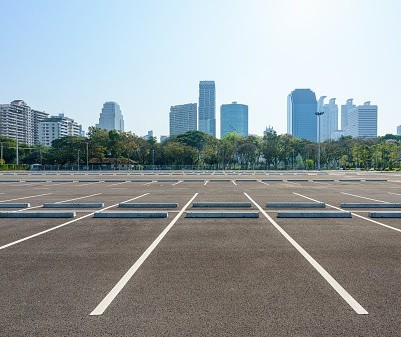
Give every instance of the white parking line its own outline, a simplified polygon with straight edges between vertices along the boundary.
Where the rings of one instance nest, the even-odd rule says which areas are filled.
[[[98,305],[89,315],[102,315],[115,298],[134,275],[136,272],[145,261],[173,226],[196,197],[198,194],[197,192],[180,211],[163,231],[153,242],[130,268],[126,273],[117,283],[105,297]]]
[[[9,186],[14,187],[18,187],[25,186],[23,187],[30,186],[34,186],[32,185],[41,186],[41,183],[40,182],[36,182],[34,183],[29,183],[31,184],[26,183],[15,185],[9,185]]]
[[[401,229],[396,228],[379,222],[371,219],[372,218],[367,218],[358,214],[351,212],[352,216],[358,217],[360,218],[368,221],[379,225],[393,230],[396,231],[401,232]],[[300,194],[293,192],[294,194],[309,200],[317,202],[322,202]],[[348,212],[340,208],[326,203],[327,206],[344,212]]]
[[[48,195],[54,194],[52,193],[48,193],[44,194],[36,195],[24,197],[11,199],[5,200],[1,200],[0,202],[8,202],[12,201],[25,199],[37,197]]]
[[[258,180],[258,182],[266,185],[270,185],[268,183]]]
[[[298,251],[332,287],[350,306],[357,314],[362,315],[366,315],[369,313],[338,283],[309,253],[308,253],[286,232],[264,211],[262,207],[255,202],[247,193],[244,193],[248,198],[259,210],[278,231],[290,242],[292,246],[298,250]]]
[[[83,199],[98,195],[102,194],[100,193],[96,193],[91,195],[80,197],[72,199],[66,200],[55,202],[55,204],[58,204],[71,201]],[[36,206],[31,207],[22,209],[13,212],[22,212],[28,210],[34,209],[41,208],[43,207],[43,203],[42,205]]]
[[[125,182],[120,182],[108,185],[106,186],[109,187],[114,186],[127,183],[131,182],[129,181],[123,181]]]
[[[184,181],[179,181],[177,182],[172,184],[172,185],[176,185],[183,182]]]
[[[156,182],[157,181],[153,181],[140,185],[143,186],[147,186],[151,184]]]
[[[389,194],[401,196],[401,194],[397,193],[390,192],[386,192]],[[398,187],[397,186],[397,188],[398,188]]]
[[[204,186],[207,185],[207,184],[209,181],[210,180],[206,180],[204,184]]]
[[[96,212],[92,212],[83,216],[67,222],[54,227],[48,229],[29,236],[12,242],[2,246],[0,246],[0,250],[2,250],[9,247],[25,241],[31,239],[49,232],[65,226],[83,219],[91,216]],[[124,203],[129,202],[133,200],[138,199],[149,194],[150,193],[147,193],[130,199],[123,202]],[[104,208],[98,211],[103,211],[119,205],[119,203],[112,205]]]
[[[344,192],[341,192],[342,194],[347,195],[353,196],[358,198],[374,201],[384,203],[390,203],[385,201],[369,198],[357,195]]]
[[[238,185],[237,184],[233,179],[232,182],[234,185]]]

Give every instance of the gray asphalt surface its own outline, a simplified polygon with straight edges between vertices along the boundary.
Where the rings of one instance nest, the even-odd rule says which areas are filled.
[[[333,210],[343,202],[401,202],[401,175],[369,172],[259,172],[214,172],[161,172],[157,174],[107,173],[86,175],[61,172],[44,175],[0,174],[0,190],[0,202],[12,199],[30,203],[37,211],[44,202],[59,202],[79,198],[76,202],[102,202],[108,207],[139,196],[138,202],[178,202],[178,208],[165,219],[95,219],[90,216],[79,219],[95,210],[78,210],[74,223],[66,224],[71,219],[0,219],[0,336],[399,336],[401,329],[401,265],[401,219],[380,219],[373,223],[368,217],[368,209],[350,209],[354,214],[353,219],[276,219],[277,209],[265,209],[266,202],[298,202],[314,200],[327,203],[326,210]],[[173,218],[197,192],[196,202],[248,202],[247,194],[297,243],[367,311],[367,315],[359,315],[315,268],[261,212],[259,219],[187,219],[182,215],[170,229]],[[154,247],[100,315],[90,315],[123,276],[167,227],[169,231]],[[388,179],[380,182],[356,181],[338,182],[344,180]],[[28,237],[63,224],[67,225],[33,237]],[[312,179],[334,179],[336,182],[313,182]],[[32,182],[36,179],[44,179],[50,182]],[[59,182],[69,178],[76,182]],[[258,182],[262,180],[290,180]],[[259,210],[253,203],[251,210]],[[26,182],[9,182],[16,179]],[[196,210],[190,206],[186,210]]]

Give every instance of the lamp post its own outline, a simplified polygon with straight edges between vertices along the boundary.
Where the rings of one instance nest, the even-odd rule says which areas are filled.
[[[86,169],[88,172],[89,168],[89,164],[88,166],[89,159],[88,148],[88,144],[90,143],[86,142]]]
[[[320,118],[324,113],[324,111],[320,111],[322,112],[315,112],[316,117],[317,115],[318,121],[318,170],[320,170],[320,158],[321,154],[320,141]]]
[[[78,148],[78,154],[77,158],[78,170],[79,172],[79,167],[80,155],[80,151]]]
[[[3,164],[3,144],[4,143],[0,142],[0,163]]]

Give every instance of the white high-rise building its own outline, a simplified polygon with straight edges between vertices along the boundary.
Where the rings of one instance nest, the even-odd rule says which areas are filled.
[[[39,141],[41,145],[51,146],[53,141],[60,138],[68,136],[82,136],[82,126],[77,124],[73,119],[64,116],[64,114],[60,114],[57,116],[52,116],[43,120],[39,124]]]
[[[99,120],[99,124],[96,125],[96,127],[101,129],[105,129],[109,131],[114,130],[120,131],[124,131],[124,123],[123,116],[121,112],[120,107],[116,102],[105,102],[102,109]]]
[[[355,108],[356,106],[357,105],[353,104],[353,100],[351,97],[349,100],[348,98],[345,105],[341,105],[341,130],[345,132],[346,136],[348,133],[347,134],[348,123],[348,118],[349,112],[350,110]]]
[[[40,121],[48,117],[47,113],[32,109],[22,100],[15,100],[8,104],[0,104],[0,136],[11,138],[23,143],[30,145],[38,144],[39,142],[38,125]]]
[[[400,125],[398,126],[397,127],[397,135],[401,135],[401,125]]]
[[[347,134],[355,138],[372,138],[377,137],[378,106],[369,104],[372,102],[368,101],[363,104],[364,105],[357,106],[351,109],[348,113],[348,119]]]
[[[324,112],[321,117],[320,126],[320,141],[324,141],[333,139],[332,133],[338,129],[338,107],[335,102],[335,98],[331,98],[329,101],[329,104],[323,104],[323,100],[326,96],[322,96],[318,103],[322,106],[319,106],[319,112]]]
[[[197,130],[197,103],[191,103],[189,104],[171,106],[169,116],[170,136],[175,135],[181,134],[193,130]]]

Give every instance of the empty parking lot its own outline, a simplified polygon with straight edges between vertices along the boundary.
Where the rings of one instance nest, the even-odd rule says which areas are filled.
[[[401,175],[388,173],[358,172],[258,172],[246,171],[178,172],[78,172],[0,173],[0,204],[9,204],[10,208],[1,208],[0,213],[33,213],[31,218],[0,218],[0,330],[4,336],[331,336],[398,336],[400,326],[401,218],[371,218],[371,212],[399,212],[401,199]],[[73,212],[72,218],[38,217],[48,212]],[[317,215],[321,217],[278,217],[289,212]],[[323,217],[327,212],[348,213],[349,217]],[[155,213],[165,213],[166,217],[143,217]],[[19,208],[11,208],[12,203],[30,203]],[[45,204],[57,205],[55,209],[44,208]],[[101,212],[115,217],[96,217]],[[141,217],[127,217],[137,212]],[[257,214],[247,219],[243,214]],[[138,204],[131,207],[123,207],[124,204]],[[315,207],[319,203],[325,207]]]

